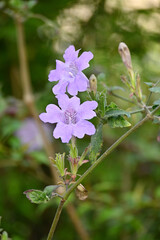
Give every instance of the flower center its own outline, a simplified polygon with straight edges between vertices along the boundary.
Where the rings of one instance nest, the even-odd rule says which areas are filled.
[[[69,65],[69,75],[72,79],[73,78],[77,75],[78,69],[75,63],[73,62],[72,61]]]
[[[65,123],[68,124],[76,124],[77,120],[76,116],[77,114],[77,112],[76,111],[72,109],[67,109],[69,110],[66,110],[64,114],[65,118]]]

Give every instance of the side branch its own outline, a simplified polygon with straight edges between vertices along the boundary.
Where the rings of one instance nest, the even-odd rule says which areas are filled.
[[[64,195],[64,199],[67,200],[69,196],[76,187],[91,173],[102,160],[106,157],[126,138],[133,132],[148,120],[153,116],[156,111],[160,109],[160,106],[159,106],[153,110],[150,115],[148,115],[145,117],[134,126],[130,129],[124,134],[112,145],[98,158],[96,162],[93,163],[81,177],[70,187]]]

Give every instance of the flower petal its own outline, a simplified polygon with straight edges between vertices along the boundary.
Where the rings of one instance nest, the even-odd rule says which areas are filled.
[[[51,70],[49,74],[48,79],[50,82],[55,81],[57,81],[61,79],[61,74],[62,76],[65,71],[65,63],[61,61],[57,60],[56,61],[56,68],[55,70]]]
[[[65,63],[59,60],[56,60],[56,67],[57,71],[63,71],[65,68]]]
[[[68,143],[72,136],[72,131],[73,133],[72,126],[73,125],[68,125],[61,122],[57,123],[56,127],[53,132],[53,136],[57,139],[57,138],[61,138],[62,142],[64,143]]]
[[[63,118],[63,114],[61,110],[55,105],[53,104],[49,104],[46,108],[46,113],[41,113],[39,116],[39,117],[42,121],[46,123],[46,122],[51,123],[55,123],[61,121]]]
[[[96,130],[93,124],[86,120],[80,120],[77,124],[73,125],[73,134],[74,136],[79,138],[83,138],[85,134],[89,135],[93,135],[94,134]]]
[[[98,104],[96,101],[87,101],[83,103],[82,103],[79,108],[78,113],[78,118],[81,119],[92,119],[95,115],[96,117],[96,114],[93,110],[97,108]]]
[[[59,72],[58,74],[57,70],[51,70],[49,74],[48,79],[51,83],[53,81],[58,81],[59,79]]]
[[[88,86],[89,82],[88,78],[81,72],[79,72],[76,77],[75,80],[78,91],[83,92],[81,91],[86,91]]]
[[[69,94],[73,96],[76,95],[77,95],[78,91],[78,89],[75,81],[71,82],[69,82],[68,85],[67,90]]]
[[[81,71],[89,67],[89,63],[88,62],[93,58],[93,54],[89,51],[87,52],[83,52],[79,58],[78,58],[76,62],[79,70]]]
[[[75,110],[77,111],[79,109],[80,103],[80,99],[77,97],[75,96],[70,99],[69,100],[69,106]]]
[[[59,81],[52,89],[52,90],[55,95],[60,94],[64,94],[66,92],[66,88],[68,84],[68,82],[66,81]]]
[[[76,60],[78,56],[79,50],[75,51],[75,47],[72,45],[70,46],[66,49],[64,54],[63,57],[64,58],[66,62],[71,61],[72,61]]]
[[[69,97],[65,94],[60,94],[55,97],[58,99],[58,105],[59,105],[61,109],[65,110],[67,107],[69,103]]]

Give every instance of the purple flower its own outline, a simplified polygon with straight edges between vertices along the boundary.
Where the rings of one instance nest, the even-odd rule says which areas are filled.
[[[75,47],[71,44],[66,50],[64,55],[63,56],[65,60],[65,63],[61,61],[57,60],[56,61],[56,68],[55,70],[51,70],[49,76],[49,81],[59,81],[53,88],[53,93],[57,95],[58,94],[64,94],[66,91],[66,87],[68,92],[71,95],[77,95],[78,91],[81,92],[86,91],[89,83],[88,78],[83,74],[82,70],[83,70],[89,67],[89,63],[88,62],[93,58],[93,54],[90,52],[83,52],[79,58],[78,56],[79,50],[75,51]]]
[[[97,108],[97,104],[98,105],[96,101],[87,101],[81,104],[80,105],[80,100],[79,98],[75,96],[71,98],[70,98],[65,94],[61,94],[57,96],[60,108],[53,104],[49,104],[46,108],[46,113],[41,113],[39,116],[42,121],[46,123],[46,122],[51,123],[57,123],[56,127],[53,132],[53,135],[56,139],[61,138],[61,139],[63,143],[68,143],[72,137],[73,136],[80,138],[83,138],[85,134],[89,135],[93,135],[95,133],[95,129],[94,125],[90,122],[85,119],[92,119],[96,114],[93,110]]]
[[[39,132],[39,130],[35,121],[33,118],[26,118],[22,123],[20,127],[15,133],[15,134],[19,139],[22,145],[26,147],[26,152],[31,152],[37,150],[39,150],[43,148],[43,141],[41,136]],[[49,140],[51,141],[50,130],[51,130],[50,126],[43,124],[43,127],[46,133]]]

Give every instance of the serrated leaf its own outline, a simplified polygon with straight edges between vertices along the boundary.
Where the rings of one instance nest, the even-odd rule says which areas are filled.
[[[109,106],[106,107],[106,111],[112,109],[119,109],[117,105],[113,102],[111,102]]]
[[[26,197],[33,203],[39,204],[41,203],[45,203],[47,202],[51,199],[57,196],[61,196],[59,195],[54,191],[61,185],[48,185],[50,186],[46,186],[43,191],[38,190],[34,189],[31,189],[24,192],[25,195],[26,193]]]
[[[160,87],[153,87],[148,89],[151,90],[149,91],[156,93],[160,93]]]
[[[113,117],[123,116],[121,117],[126,116],[129,118],[130,117],[130,113],[124,110],[118,108],[118,106],[114,103],[112,101],[110,105],[106,107],[106,111],[103,119],[105,122],[108,122],[108,118]]]
[[[151,82],[143,82],[150,87],[152,87],[154,84]]]
[[[98,128],[97,129],[95,134],[93,136],[92,134],[91,141],[91,148],[89,156],[89,159],[92,163],[96,161],[97,158],[100,153],[100,152],[102,145],[103,140],[102,133],[103,124],[99,124]]]
[[[119,117],[112,117],[108,118],[107,123],[108,121],[109,126],[112,128],[116,128],[120,127],[121,128],[126,127],[130,127],[131,125],[126,119],[121,116],[117,116]]]
[[[39,190],[31,189],[26,191],[23,193],[27,195],[25,196],[33,203],[39,204],[42,203],[46,203],[49,199],[45,192]]]
[[[159,99],[153,102],[155,103],[152,104],[156,105],[160,105],[160,99]]]
[[[96,100],[98,103],[98,110],[100,113],[102,117],[103,117],[105,113],[105,109],[107,104],[106,95],[106,93],[102,92],[98,92],[96,95]]]

